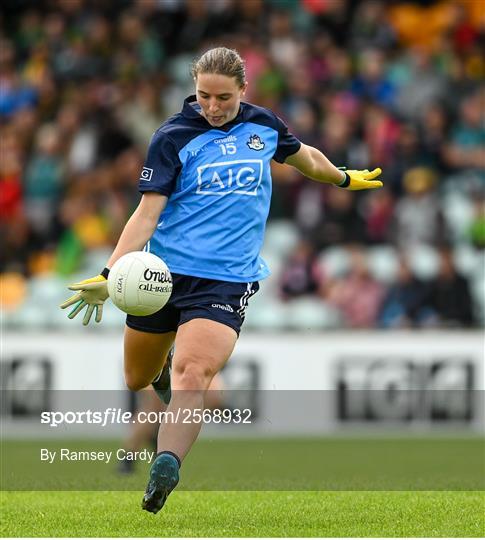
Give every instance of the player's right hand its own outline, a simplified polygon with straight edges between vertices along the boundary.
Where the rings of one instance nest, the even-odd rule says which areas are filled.
[[[78,315],[86,305],[87,309],[83,319],[83,325],[88,325],[94,310],[96,309],[95,321],[99,323],[102,319],[103,305],[105,301],[109,296],[107,286],[107,279],[102,274],[71,285],[68,288],[73,291],[79,291],[59,306],[63,309],[73,305],[74,307],[67,317],[72,319]]]

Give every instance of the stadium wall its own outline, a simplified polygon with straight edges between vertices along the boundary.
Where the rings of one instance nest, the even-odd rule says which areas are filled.
[[[485,382],[483,333],[475,332],[451,331],[444,332],[367,332],[312,334],[243,334],[223,375],[224,407],[250,409],[251,426],[228,426],[245,434],[324,433],[351,430],[356,427],[367,429],[391,428],[399,431],[404,426],[413,428],[455,428],[484,432],[483,393]],[[1,359],[2,387],[8,391],[2,407],[4,426],[17,427],[29,419],[38,422],[40,410],[73,409],[73,399],[79,409],[100,399],[98,406],[129,408],[129,393],[124,391],[122,371],[122,340],[119,333],[91,333],[31,334],[8,332],[4,334]],[[220,426],[207,426],[217,431]]]

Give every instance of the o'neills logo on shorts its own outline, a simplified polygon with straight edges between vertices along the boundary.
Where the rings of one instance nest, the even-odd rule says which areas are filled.
[[[170,273],[163,271],[158,271],[160,270],[155,271],[150,269],[146,269],[144,273],[144,278],[148,281],[155,281],[159,283],[171,283],[172,281]]]
[[[214,303],[210,306],[212,307],[220,309],[225,311],[232,312],[230,313],[234,312],[233,308],[229,305],[228,304],[224,305]]]

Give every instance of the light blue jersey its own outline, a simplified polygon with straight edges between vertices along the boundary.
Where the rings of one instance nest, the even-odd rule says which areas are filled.
[[[272,192],[270,166],[271,158],[281,162],[300,148],[301,143],[289,133],[285,124],[269,110],[242,102],[238,117],[220,128],[213,128],[198,111],[194,95],[185,100],[182,112],[172,117],[159,128],[152,138],[140,179],[139,188],[142,193],[152,191],[168,196],[168,203],[161,215],[157,228],[148,244],[149,251],[159,256],[165,261],[172,272],[192,276],[234,282],[249,282],[261,280],[269,275],[269,269],[260,255]]]

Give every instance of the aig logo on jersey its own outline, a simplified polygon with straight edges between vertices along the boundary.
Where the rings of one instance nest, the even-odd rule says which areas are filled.
[[[198,185],[196,193],[202,195],[213,195],[220,196],[232,193],[242,195],[256,196],[258,188],[262,180],[263,164],[261,159],[248,160],[238,160],[214,163],[198,167]]]
[[[153,170],[152,168],[144,167],[143,168],[140,175],[140,180],[145,181],[151,181]]]
[[[247,145],[250,149],[258,151],[263,150],[265,146],[265,144],[258,135],[255,134],[250,136],[248,142],[247,140]]]

